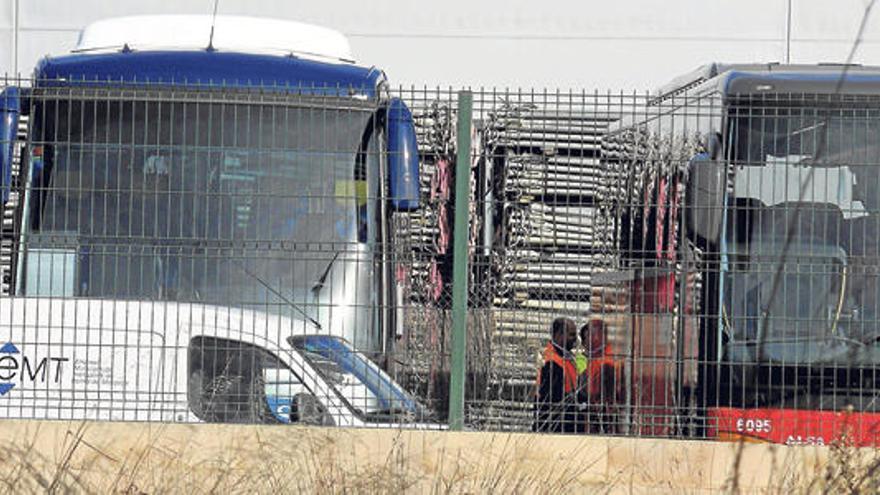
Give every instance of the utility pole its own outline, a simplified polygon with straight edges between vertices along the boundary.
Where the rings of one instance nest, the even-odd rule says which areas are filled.
[[[792,0],[787,0],[786,15],[785,57],[785,63],[788,64],[791,62],[791,42],[792,20]]]
[[[13,77],[17,77],[19,71],[18,67],[19,49],[18,45],[19,39],[19,0],[14,0],[11,4],[12,10],[12,44],[11,42],[12,59]]]

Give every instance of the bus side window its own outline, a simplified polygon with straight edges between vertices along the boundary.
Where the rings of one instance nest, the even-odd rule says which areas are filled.
[[[190,342],[188,350],[188,403],[190,408],[199,419],[208,422],[235,423],[289,423],[299,421],[299,405],[303,397],[312,397],[297,375],[274,355],[262,348],[239,341],[209,337],[194,337]],[[319,404],[312,407],[324,408]]]

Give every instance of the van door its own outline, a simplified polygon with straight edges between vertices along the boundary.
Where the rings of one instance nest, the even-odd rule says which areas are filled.
[[[55,329],[51,332],[32,329],[16,329],[9,341],[0,344],[0,416],[13,418],[20,417],[48,419],[150,421],[162,421],[164,404],[161,396],[166,388],[160,380],[164,364],[163,337],[155,333],[131,330]]]

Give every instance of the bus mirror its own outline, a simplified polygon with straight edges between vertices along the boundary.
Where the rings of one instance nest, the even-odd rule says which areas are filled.
[[[18,87],[6,87],[0,94],[0,199],[3,205],[8,201],[12,185],[12,164],[14,153],[14,146],[17,134],[20,111],[20,93]]]
[[[702,239],[711,242],[717,241],[721,229],[726,183],[726,167],[723,161],[711,160],[707,154],[701,153],[691,159],[688,169],[688,178],[686,192],[686,221],[690,230]]]
[[[392,98],[389,104],[386,119],[388,147],[389,192],[393,207],[399,210],[413,210],[419,207],[419,160],[416,133],[412,114],[400,98]]]

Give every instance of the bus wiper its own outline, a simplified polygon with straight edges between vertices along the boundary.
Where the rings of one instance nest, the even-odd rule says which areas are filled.
[[[337,250],[331,260],[327,264],[321,275],[314,284],[311,289],[314,294],[317,294],[324,286],[327,278],[332,267],[334,263],[341,254],[341,250]]]
[[[247,269],[243,263],[233,260],[234,263],[246,274],[255,280],[261,285],[279,298],[289,306],[299,313],[319,330],[323,330],[319,322],[310,316],[299,306],[287,298],[277,290],[264,281],[258,276]]]

